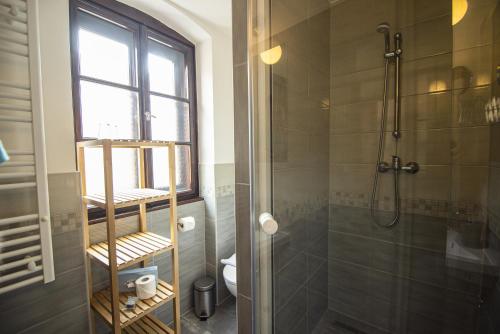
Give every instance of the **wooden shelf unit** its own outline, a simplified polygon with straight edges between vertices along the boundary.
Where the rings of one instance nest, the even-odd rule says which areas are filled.
[[[81,181],[82,200],[85,209],[89,204],[106,209],[106,220],[107,240],[94,244],[90,244],[88,212],[84,209],[84,237],[87,256],[86,259],[88,295],[92,309],[98,314],[111,326],[113,334],[126,333],[160,333],[181,334],[180,313],[179,276],[177,233],[177,209],[176,196],[170,194],[176,194],[175,157],[175,142],[157,141],[117,140],[104,139],[87,141],[77,143],[77,158]],[[157,287],[157,293],[153,298],[137,302],[135,310],[130,311],[124,310],[127,297],[136,293],[119,293],[118,284],[118,271],[138,263],[144,266],[150,257],[165,252],[171,252],[172,268],[172,282],[169,284],[160,280]],[[114,193],[113,186],[112,148],[138,149],[140,169],[139,188]],[[147,188],[145,174],[145,149],[163,147],[168,148],[170,192]],[[85,148],[97,148],[102,148],[103,154],[105,192],[100,194],[87,194],[86,187],[85,160]],[[147,231],[146,203],[170,199],[170,239]],[[116,238],[115,217],[115,209],[139,205],[139,232]],[[95,261],[108,269],[110,285],[107,289],[93,293],[91,261]],[[169,301],[173,301],[173,329],[167,326],[149,313]],[[89,319],[94,333],[94,313],[89,309]]]

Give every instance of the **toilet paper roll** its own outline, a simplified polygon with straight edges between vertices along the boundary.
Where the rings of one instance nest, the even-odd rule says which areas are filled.
[[[146,275],[139,278],[135,281],[136,293],[137,297],[142,300],[152,298],[156,293],[156,279],[154,275]]]
[[[182,232],[184,232],[192,230],[195,228],[195,218],[191,216],[187,217],[183,217],[178,219],[178,230]]]

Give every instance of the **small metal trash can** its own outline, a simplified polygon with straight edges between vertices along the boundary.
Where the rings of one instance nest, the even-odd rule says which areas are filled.
[[[214,314],[215,310],[215,280],[210,277],[203,277],[194,282],[194,303],[195,313],[197,317],[201,320],[205,320]]]

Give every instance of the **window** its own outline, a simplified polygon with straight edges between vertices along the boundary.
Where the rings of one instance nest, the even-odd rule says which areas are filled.
[[[178,200],[187,200],[198,196],[196,124],[196,102],[194,56],[194,45],[175,32],[154,19],[130,7],[110,0],[100,1],[100,6],[91,1],[75,0],[71,2],[71,41],[75,127],[75,136],[77,141],[99,138],[156,140],[176,141],[177,179]],[[138,156],[134,149],[114,149],[113,154],[114,187],[118,190],[138,187]],[[148,187],[159,189],[169,189],[167,159],[167,149],[147,149],[146,156],[146,178]],[[89,148],[86,156],[87,192],[103,192],[102,150]],[[92,219],[104,215],[101,210],[93,209],[88,212]]]

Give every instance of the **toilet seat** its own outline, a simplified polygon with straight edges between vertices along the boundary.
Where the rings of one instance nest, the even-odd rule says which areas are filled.
[[[225,265],[223,271],[223,275],[226,287],[232,295],[236,297],[237,295],[237,285],[236,262],[236,254],[233,254],[232,256],[226,259],[221,259],[221,263]]]
[[[223,270],[223,275],[226,281],[227,282],[236,285],[236,267],[234,267],[230,265],[226,265]]]
[[[235,267],[236,267],[236,254],[233,254],[232,256],[227,259],[223,259],[222,258],[221,263],[225,265],[229,265]]]

